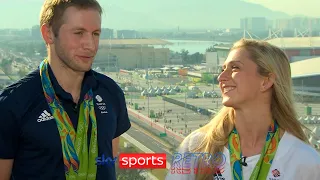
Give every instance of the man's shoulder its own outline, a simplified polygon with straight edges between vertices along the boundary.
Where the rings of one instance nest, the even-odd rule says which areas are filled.
[[[4,104],[8,105],[13,103],[15,104],[22,101],[30,102],[34,96],[35,95],[42,90],[40,85],[41,80],[40,79],[39,70],[35,70],[30,73],[21,79],[5,88],[1,93],[0,96],[0,104]]]
[[[109,90],[113,93],[118,93],[123,94],[123,92],[119,85],[110,77],[104,74],[94,71],[93,72],[94,74],[96,79],[101,87],[102,87]]]

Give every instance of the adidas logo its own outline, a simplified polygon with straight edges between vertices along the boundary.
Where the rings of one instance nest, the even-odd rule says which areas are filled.
[[[48,112],[46,111],[48,110],[44,110],[39,117],[37,121],[38,122],[42,122],[54,119],[54,117]]]

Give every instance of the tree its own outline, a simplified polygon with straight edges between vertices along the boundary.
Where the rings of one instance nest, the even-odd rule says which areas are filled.
[[[39,52],[41,57],[43,57],[47,56],[47,48],[45,44],[41,45],[43,46],[40,46]]]
[[[126,180],[130,179],[139,180],[146,180],[146,178],[140,174],[144,171],[143,170],[137,169],[123,169],[117,168],[116,173],[117,171],[117,180]],[[117,167],[119,166],[117,165],[116,165]]]
[[[212,46],[208,48],[207,47],[206,52],[217,52],[217,50],[213,47],[215,46]]]
[[[18,72],[19,77],[21,78],[27,75],[28,74],[28,70],[25,68],[20,68]]]
[[[115,163],[116,168],[116,172],[117,180],[126,180],[130,179],[139,180],[146,180],[146,178],[140,174],[145,170],[137,169],[123,169],[119,168],[118,160],[116,164]],[[128,148],[126,149],[121,149],[121,152],[132,153],[136,153],[135,149],[133,148]]]
[[[1,68],[5,74],[11,74],[12,72],[12,66],[13,60],[11,59],[3,59],[1,63]]]
[[[26,46],[23,52],[28,56],[34,56],[35,52],[34,44],[33,43],[29,43],[27,46],[27,48]]]
[[[202,62],[203,58],[203,54],[200,54],[199,52],[195,52],[197,53],[192,54],[189,59],[190,59],[190,63],[193,64],[200,64]]]
[[[36,43],[35,49],[39,54],[40,52],[40,56],[42,57],[46,57],[47,55],[47,48],[45,44],[43,43],[38,43],[37,45]]]
[[[12,59],[3,59],[1,63],[1,65],[3,68],[4,70],[4,66],[5,67],[10,64],[12,64]]]
[[[202,73],[202,81],[206,83],[211,83],[212,82],[214,77],[213,78],[213,74],[207,73]]]
[[[181,57],[184,64],[187,64],[189,59],[189,55],[188,57],[189,51],[188,50],[182,49],[180,55],[181,53]]]
[[[26,47],[28,46],[24,46],[20,44],[16,44],[14,47],[15,51],[20,52],[24,52],[25,51],[25,47]]]

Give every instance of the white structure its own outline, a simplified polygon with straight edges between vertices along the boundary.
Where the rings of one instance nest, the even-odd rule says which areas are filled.
[[[222,65],[225,62],[219,62],[218,55],[218,53],[216,52],[206,52],[206,66],[207,66],[206,68],[207,72],[213,73],[217,72],[218,67]]]

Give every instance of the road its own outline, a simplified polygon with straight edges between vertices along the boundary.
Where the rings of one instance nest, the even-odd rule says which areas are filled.
[[[152,151],[156,153],[166,153],[167,155],[167,163],[168,161],[171,165],[172,157],[172,156],[167,147],[162,144],[158,142],[154,139],[148,134],[142,133],[144,132],[140,130],[134,126],[132,126],[126,133],[142,144],[148,148]]]

